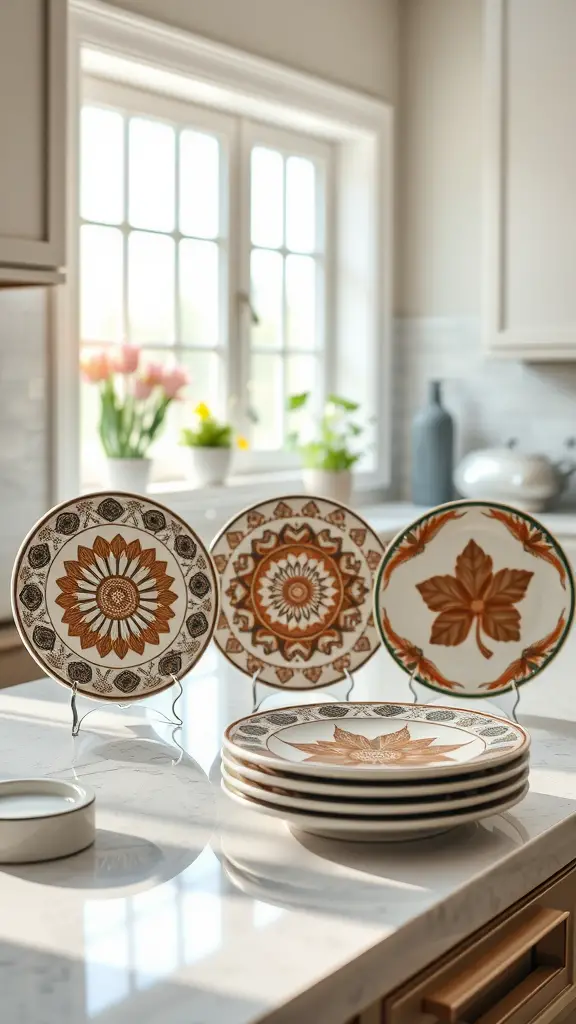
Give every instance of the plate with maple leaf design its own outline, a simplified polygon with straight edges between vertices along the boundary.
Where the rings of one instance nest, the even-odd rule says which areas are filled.
[[[528,735],[520,726],[486,713],[470,713],[462,709],[413,704],[361,702],[310,704],[252,714],[231,724],[224,733],[223,745],[226,751],[247,762],[292,773],[329,778],[350,778],[358,780],[429,778],[475,772],[516,759],[528,751],[530,741]]]
[[[12,607],[21,638],[34,659],[48,675],[96,700],[133,701],[165,689],[189,672],[207,647],[216,623],[219,608],[217,576],[209,554],[199,537],[179,516],[145,496],[120,492],[88,494],[54,507],[29,531],[16,558],[12,579]]]
[[[374,596],[376,623],[385,647],[402,669],[429,688],[459,697],[489,697],[526,683],[543,670],[565,643],[574,617],[574,583],[570,564],[558,541],[532,516],[506,505],[466,500],[437,507],[411,524],[390,543],[377,575]]]

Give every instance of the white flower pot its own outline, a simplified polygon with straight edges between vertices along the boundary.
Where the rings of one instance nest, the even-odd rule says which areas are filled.
[[[131,492],[137,494],[146,494],[152,460],[147,458],[108,458],[108,472],[110,487],[115,490]]]
[[[232,448],[196,446],[189,448],[189,463],[192,482],[199,487],[211,487],[224,485],[229,474],[232,455]]]
[[[346,470],[335,472],[318,469],[303,469],[304,488],[308,494],[327,498],[346,505],[350,504],[352,492],[352,470]]]

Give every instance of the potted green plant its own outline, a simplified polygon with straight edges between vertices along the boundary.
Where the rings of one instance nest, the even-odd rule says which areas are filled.
[[[201,402],[195,409],[196,423],[193,428],[182,429],[181,443],[189,449],[192,481],[199,487],[220,486],[224,484],[229,473],[231,464],[234,430],[231,424],[218,420],[205,403]],[[248,443],[244,437],[236,436],[236,445],[243,450],[248,449]]]
[[[316,423],[311,422],[309,417],[303,419],[302,414],[306,412],[310,397],[309,391],[288,397],[288,411],[300,420],[299,426],[289,434],[289,446],[298,451],[302,460],[304,485],[307,493],[323,496],[346,504],[350,502],[352,490],[352,468],[361,456],[361,452],[353,449],[353,444],[363,432],[363,427],[352,418],[359,408],[357,403],[338,395],[330,394]]]
[[[124,344],[119,350],[97,352],[82,361],[83,378],[100,389],[100,417],[98,426],[101,442],[108,460],[109,482],[113,488],[145,494],[152,460],[148,456],[150,447],[162,431],[170,404],[179,398],[181,390],[188,382],[187,372],[178,365],[167,367],[152,362],[140,369],[141,354],[138,347]]]

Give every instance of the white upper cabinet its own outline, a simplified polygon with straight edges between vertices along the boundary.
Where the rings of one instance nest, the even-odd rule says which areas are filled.
[[[484,326],[488,350],[496,354],[532,360],[576,359],[576,0],[485,0],[486,187],[485,288]]]
[[[49,283],[60,279],[65,260],[66,75],[67,61],[66,30],[68,0],[0,0],[0,284]]]

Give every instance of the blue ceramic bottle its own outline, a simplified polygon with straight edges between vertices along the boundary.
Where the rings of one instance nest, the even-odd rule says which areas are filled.
[[[434,380],[428,383],[428,404],[415,415],[412,426],[412,457],[411,480],[412,500],[414,504],[429,507],[435,506],[451,500],[454,494],[453,481],[453,458],[454,436],[453,420],[442,404],[440,381]]]

